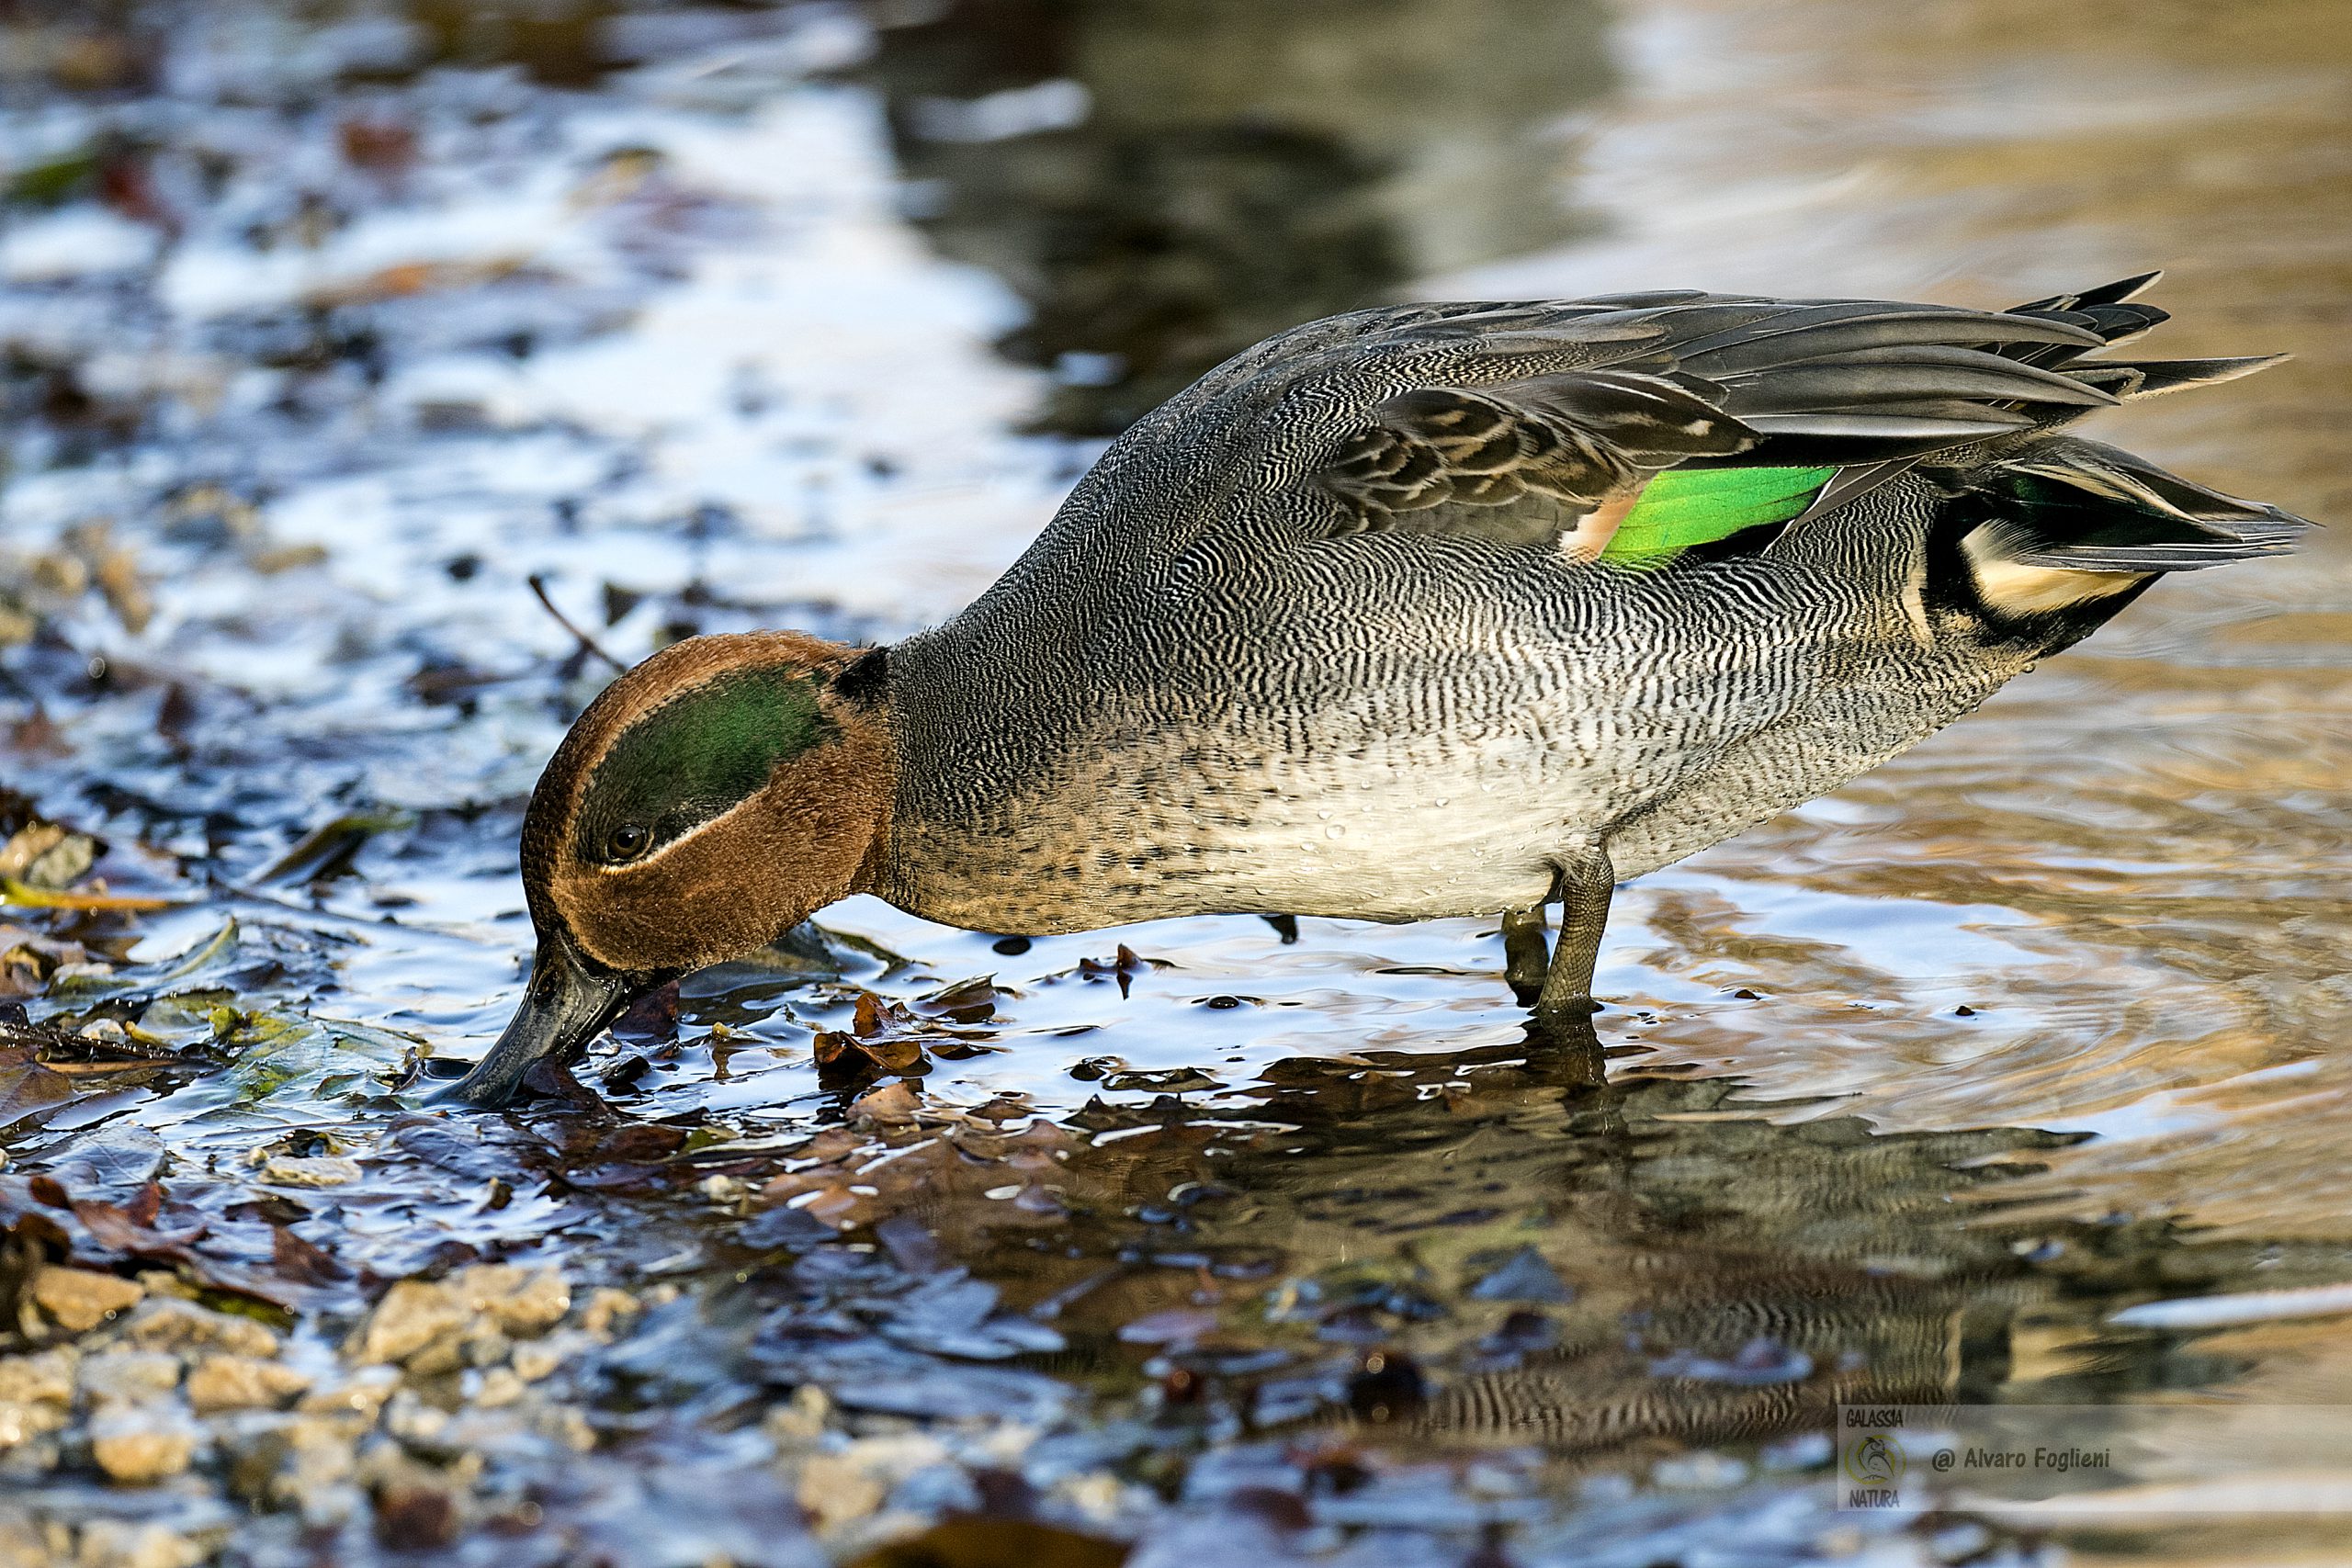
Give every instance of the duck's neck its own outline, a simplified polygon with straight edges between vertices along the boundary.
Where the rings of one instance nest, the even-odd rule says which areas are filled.
[[[876,780],[877,794],[875,800],[871,836],[846,893],[850,895],[867,894],[889,897],[893,879],[891,852],[895,818],[895,769],[886,752],[884,770]]]
[[[834,678],[833,695],[839,705],[832,716],[841,728],[851,766],[843,792],[855,797],[861,818],[870,825],[870,835],[846,893],[888,895],[891,842],[897,816],[899,748],[888,669],[888,649],[876,649],[861,655]]]

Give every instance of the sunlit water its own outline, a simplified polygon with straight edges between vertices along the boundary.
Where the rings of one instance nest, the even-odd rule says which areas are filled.
[[[1042,39],[957,18],[875,31],[845,9],[707,15],[579,93],[501,69],[414,71],[392,23],[167,32],[170,94],[20,97],[6,130],[19,171],[128,123],[150,147],[148,198],[17,205],[0,233],[0,323],[22,388],[0,543],[21,554],[103,518],[153,593],[143,629],[90,593],[53,612],[60,637],[5,654],[8,782],[116,841],[107,870],[182,907],[81,926],[153,992],[198,989],[300,1024],[269,1053],[82,1099],[6,1133],[12,1158],[37,1165],[84,1128],[152,1126],[186,1163],[319,1132],[381,1173],[319,1227],[387,1276],[423,1264],[416,1216],[475,1246],[582,1246],[579,1266],[698,1276],[708,1217],[677,1220],[678,1191],[436,1205],[434,1172],[385,1137],[401,1059],[470,1057],[512,1008],[529,948],[512,851],[522,794],[602,671],[531,599],[526,578],[624,660],[683,632],[777,624],[887,640],[968,600],[1041,525],[1104,429],[1260,330],[1379,297],[1571,295],[1659,285],[2004,303],[2167,265],[2162,354],[2296,353],[2282,370],[2107,419],[2098,434],[2324,522],[2352,514],[2341,433],[2352,412],[2352,30],[2335,6],[2097,7],[1655,5],[1623,11],[1492,3],[1226,15],[1204,45],[1155,7],[1077,9]],[[2259,1402],[2352,1391],[2340,1335],[2265,1328],[2199,1340],[2109,1327],[2109,1313],[2147,1297],[2352,1280],[2349,907],[2352,622],[2340,536],[2298,557],[2164,584],[2109,630],[1878,774],[1622,893],[1600,977],[1608,1065],[1527,1056],[1490,924],[1306,922],[1291,945],[1259,920],[1194,919],[1021,945],[928,925],[865,898],[826,911],[800,951],[687,981],[674,1026],[626,1030],[579,1069],[623,1116],[756,1151],[841,1116],[811,1051],[868,990],[905,1001],[986,975],[995,991],[922,1080],[934,1104],[1013,1100],[1084,1131],[1046,1247],[1005,1188],[912,1197],[953,1258],[1064,1325],[1052,1375],[1114,1391],[1166,1371],[1120,1326],[1159,1311],[1209,1311],[1230,1336],[1236,1424],[1315,1410],[1349,1345],[1396,1344],[1429,1362],[1435,1393],[1399,1442],[1532,1444],[1561,1466],[1801,1435],[1837,1393],[2077,1401],[2205,1388]],[[1532,1244],[1568,1303],[1524,1345],[1471,1282]],[[323,880],[268,871],[305,831],[354,814],[376,823]],[[1786,1375],[1678,1377],[1765,1343]],[[349,124],[411,126],[413,152],[367,158]],[[35,1014],[101,1001],[61,987]]]

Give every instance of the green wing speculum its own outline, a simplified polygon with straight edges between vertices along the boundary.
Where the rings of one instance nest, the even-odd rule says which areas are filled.
[[[1834,467],[1672,468],[1652,479],[1601,554],[1601,558],[1624,564],[1661,564],[1685,549],[1721,540],[1752,527],[1789,521],[1804,512],[1838,470]]]

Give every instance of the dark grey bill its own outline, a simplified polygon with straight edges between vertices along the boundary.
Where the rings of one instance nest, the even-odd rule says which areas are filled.
[[[491,1051],[465,1077],[428,1096],[426,1102],[488,1109],[503,1105],[510,1099],[533,1064],[545,1057],[561,1057],[587,1044],[646,987],[638,977],[597,964],[581,955],[569,937],[560,931],[541,935],[526,998]]]

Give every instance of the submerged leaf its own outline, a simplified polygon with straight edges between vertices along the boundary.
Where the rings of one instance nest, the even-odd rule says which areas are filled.
[[[29,1047],[15,1046],[0,1048],[0,1127],[8,1126],[38,1112],[50,1110],[76,1097],[74,1079],[38,1061]]]

